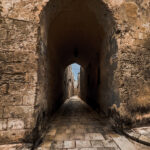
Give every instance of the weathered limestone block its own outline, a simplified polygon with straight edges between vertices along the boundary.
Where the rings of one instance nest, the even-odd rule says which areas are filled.
[[[24,121],[21,119],[8,119],[8,129],[11,130],[11,129],[14,130],[20,129],[24,129]]]
[[[35,109],[31,106],[8,106],[4,108],[4,116],[2,117],[7,118],[25,118],[32,117],[34,110]]]
[[[17,144],[6,144],[0,145],[0,150],[14,150],[18,149],[27,150],[31,150],[32,144],[24,144],[21,143]]]
[[[17,74],[2,74],[1,80],[7,82],[11,81],[16,82],[25,82],[25,74],[23,73],[19,73]]]
[[[145,86],[147,87],[142,87],[140,91],[138,96],[131,97],[133,98],[130,100],[130,104],[129,108],[133,111],[140,111],[140,109],[149,109],[150,107],[150,93],[149,95],[150,91],[150,86]]]
[[[1,29],[0,32],[0,39],[4,39],[3,40],[7,38],[7,30],[3,29]]]
[[[11,94],[7,95],[1,95],[0,98],[0,104],[3,106],[7,106],[18,105],[22,105],[22,95],[18,94]]]
[[[36,62],[34,58],[37,58],[36,54],[34,52],[28,51],[2,51],[0,54],[0,61],[10,63],[15,63],[28,62],[26,63],[32,62]]]
[[[39,15],[41,11],[46,4],[49,0],[33,0],[32,2],[29,0],[23,1],[22,3],[22,0],[19,0],[15,1],[17,0],[8,1],[2,0],[2,16],[6,17],[7,15],[10,18],[20,20],[26,21],[39,22]],[[18,13],[19,12],[21,13]]]
[[[34,105],[35,101],[35,94],[25,94],[27,95],[23,95],[23,105],[30,105],[30,106]]]
[[[115,6],[119,7],[124,1],[125,0],[121,0],[117,1],[119,0],[115,0],[111,1],[113,0],[108,0],[110,4],[114,7],[117,7]]]
[[[5,94],[9,93],[8,92],[8,84],[3,84],[1,85],[0,86],[0,95]]]
[[[6,131],[0,131],[0,143],[3,143],[4,144],[11,141],[16,142],[22,142],[24,138],[25,140],[27,137],[28,134],[29,136],[30,130],[8,130]]]
[[[76,143],[76,147],[79,148],[85,148],[83,147],[87,148],[92,146],[91,145],[90,141],[85,141],[77,140]]]
[[[16,74],[14,73],[18,74],[16,73],[22,73],[34,71],[36,70],[36,64],[35,63],[31,63],[28,62],[24,63],[15,63],[7,65],[5,67],[4,73]]]
[[[13,82],[9,84],[9,88],[8,92],[9,90],[9,94],[17,94],[25,92],[26,89],[27,91],[26,84],[25,83],[21,83]]]
[[[6,130],[7,128],[7,119],[0,119],[0,132],[2,130]]]
[[[3,116],[3,108],[0,104],[0,118],[4,117]],[[1,102],[1,101],[0,100],[0,102]]]
[[[24,119],[25,125],[25,129],[33,129],[35,127],[36,123],[36,118],[31,117],[33,118],[29,117],[31,118],[26,118]]]
[[[125,2],[123,5],[123,6],[125,10],[125,14],[126,14],[128,18],[132,18],[132,19],[137,17],[138,13],[138,7],[136,3],[132,2]]]
[[[22,98],[28,95],[30,95],[32,99],[30,100],[34,101],[34,97],[33,99],[32,95],[36,96],[35,95],[36,88],[34,84],[26,83],[11,82],[10,81],[9,87],[9,91],[8,89],[9,94],[14,95],[19,95],[19,93],[21,97],[22,95]],[[23,100],[23,103],[25,103],[25,100]],[[29,102],[29,99],[28,100]]]
[[[67,149],[71,148],[69,149],[74,148],[75,148],[75,141],[64,141],[64,148],[69,148]]]
[[[6,25],[5,28],[2,30],[6,30],[7,34],[7,38],[0,39],[1,41],[1,47],[0,49],[7,51],[30,51],[35,52],[37,47],[37,37],[36,39],[37,31],[38,31],[37,28],[38,28],[37,25],[33,24],[29,22],[25,22],[17,20],[13,20],[12,22],[9,22],[9,26],[12,26],[10,30]],[[6,24],[6,22],[3,23]],[[33,32],[30,32],[31,31]]]
[[[33,84],[35,84],[37,81],[37,75],[38,77],[37,72],[32,72],[30,73],[26,73],[26,74],[25,78],[26,82]]]
[[[145,9],[149,8],[150,6],[150,1],[148,0],[143,0],[141,4],[141,7]]]

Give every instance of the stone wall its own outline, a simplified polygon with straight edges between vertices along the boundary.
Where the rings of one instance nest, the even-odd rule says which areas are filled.
[[[65,95],[64,93],[64,99],[67,99],[74,95],[74,74],[73,76],[71,65],[70,65],[66,68],[64,76],[64,91]]]
[[[128,1],[122,1],[122,2],[118,9],[115,10],[116,14],[117,26],[118,28],[116,34],[117,41],[118,47],[117,59],[118,63],[117,68],[115,74],[115,79],[116,83],[119,82],[117,87],[119,91],[119,95],[121,102],[121,106],[119,110],[121,112],[121,116],[129,116],[126,118],[130,118],[130,120],[136,122],[138,116],[144,124],[145,113],[148,113],[150,109],[150,104],[149,102],[150,96],[148,92],[150,88],[150,46],[149,42],[150,40],[150,23],[149,25],[150,19],[150,0],[144,0],[142,1],[138,0],[132,0]],[[126,107],[125,111],[122,110],[122,107]],[[146,109],[146,111],[141,111],[142,108]],[[113,58],[109,60],[113,63]],[[128,114],[129,111],[132,114]]]
[[[32,134],[33,129],[37,128],[39,129],[35,131],[42,130],[40,125],[47,109],[48,97],[46,94],[45,88],[49,87],[45,78],[47,75],[47,63],[45,51],[46,51],[46,44],[41,40],[40,25],[40,14],[49,0],[0,0],[0,143],[16,142],[24,140],[32,141]],[[147,108],[144,112],[140,114],[141,116],[148,113],[150,109],[150,97],[149,93],[150,89],[150,0],[101,0],[108,8],[109,12],[103,12],[102,15],[108,22],[107,27],[112,27],[113,29],[107,34],[104,46],[107,50],[105,54],[105,60],[100,62],[104,63],[103,66],[108,65],[113,69],[109,71],[109,67],[103,69],[106,69],[107,75],[111,76],[104,92],[104,99],[108,99],[107,103],[105,103],[99,99],[98,102],[101,108],[106,108],[102,111],[105,111],[114,104],[118,106],[117,111],[121,112],[120,108],[125,107],[125,113],[121,114],[123,117],[127,115],[126,112],[136,112],[137,114],[138,109]],[[51,8],[54,14],[57,12],[53,3],[56,0],[50,0]],[[108,14],[111,12],[115,25],[112,25]],[[57,8],[65,5],[64,1],[60,2]],[[98,3],[98,0],[93,0],[92,3]],[[61,70],[59,76],[63,75],[63,70]],[[55,103],[54,101],[51,107],[52,110]],[[95,10],[99,9],[98,4]],[[91,7],[95,7],[91,3]],[[111,55],[112,49],[114,53]]]
[[[17,13],[11,5],[12,1],[1,1],[0,4],[0,47],[0,143],[11,142],[9,141],[17,142],[25,139],[27,135],[31,132],[34,127],[36,122],[34,116],[34,110],[36,95],[37,71],[37,57],[38,59],[37,50],[37,33],[38,35],[37,25],[29,21],[19,19],[15,17]],[[12,10],[14,14],[12,16],[10,11],[9,13],[8,7],[11,7]],[[30,137],[27,139],[30,140]]]
[[[80,80],[80,73],[79,71],[77,78],[77,83],[76,90],[76,94],[74,95],[78,95],[80,98],[80,85],[81,87]],[[80,69],[81,71],[81,66]]]

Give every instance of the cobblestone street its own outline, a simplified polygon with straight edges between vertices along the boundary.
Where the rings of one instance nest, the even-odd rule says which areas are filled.
[[[37,150],[149,150],[150,147],[138,143],[114,132],[111,127],[111,124],[108,119],[104,118],[105,117],[100,116],[85,103],[76,97],[72,97],[72,98],[67,100],[61,107],[58,112],[54,115],[53,119],[50,123],[50,127],[48,131],[44,137],[41,144],[36,148],[33,149]],[[139,128],[135,128],[125,132],[129,133],[128,134],[139,139],[150,143],[150,127],[141,127]],[[14,144],[0,145],[0,150],[32,150],[32,143],[17,143],[19,144]]]
[[[144,149],[142,150],[147,150],[150,148],[148,147],[129,140],[123,136],[117,134],[111,129],[111,125],[107,119],[101,118],[100,120],[100,116],[94,111],[86,104],[78,98],[76,97],[72,97],[72,98],[66,101],[59,110],[54,118],[55,118],[51,123],[50,129],[49,130],[46,135],[41,144],[37,149],[38,150],[139,150]]]

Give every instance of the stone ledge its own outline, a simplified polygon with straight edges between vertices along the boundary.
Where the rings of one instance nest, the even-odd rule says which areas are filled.
[[[150,127],[144,127],[142,128],[136,128],[132,129],[129,131],[125,130],[127,131],[123,131],[124,134],[133,140],[140,143],[145,145],[150,146]]]

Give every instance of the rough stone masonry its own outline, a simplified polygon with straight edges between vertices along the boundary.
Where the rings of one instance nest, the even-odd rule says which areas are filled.
[[[75,0],[0,0],[0,144],[27,141],[32,142],[34,138],[38,137],[45,127],[49,116],[55,112],[56,108],[62,104],[64,100],[60,100],[63,96],[63,74],[65,67],[75,60],[81,62],[85,68],[86,72],[91,78],[89,83],[93,88],[88,89],[94,94],[85,96],[81,90],[81,96],[91,98],[95,93],[90,89],[96,89],[97,94],[96,98],[96,103],[99,109],[107,114],[111,109],[111,113],[118,114],[114,118],[116,121],[121,119],[125,124],[127,119],[130,124],[143,123],[149,122],[150,116],[150,0],[84,0],[75,2]],[[75,58],[68,53],[70,51],[57,53],[54,49],[62,42],[55,42],[58,38],[50,29],[52,23],[60,14],[72,10],[78,10],[78,6],[83,7],[83,15],[86,15],[87,8],[89,9],[87,13],[90,17],[90,12],[96,16],[97,22],[93,26],[99,26],[101,32],[105,39],[100,42],[101,55],[93,51],[93,58],[81,59]],[[99,75],[102,83],[97,87],[95,80],[97,77],[94,66],[100,65],[101,71]],[[83,29],[79,27],[76,33],[82,33]],[[53,39],[46,34],[52,33]],[[92,50],[88,50],[87,55],[91,54]],[[89,39],[91,43],[98,40]],[[99,55],[98,62],[94,56]],[[88,65],[90,59],[92,61],[91,65]],[[65,34],[71,33],[72,29]],[[90,71],[90,66],[94,69]],[[78,55],[82,54],[81,50]],[[73,17],[75,13],[71,13]],[[91,30],[90,35],[93,35]],[[61,57],[62,62],[59,62]],[[95,29],[92,30],[96,33]],[[48,41],[54,41],[53,43]],[[85,51],[83,55],[86,55]]]

